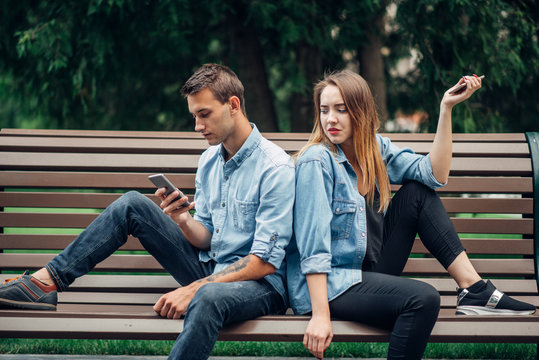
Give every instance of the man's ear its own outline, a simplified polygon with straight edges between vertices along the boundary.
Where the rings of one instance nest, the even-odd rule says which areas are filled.
[[[236,96],[231,96],[228,100],[231,110],[231,114],[234,114],[238,112],[241,112],[241,104],[240,99]]]

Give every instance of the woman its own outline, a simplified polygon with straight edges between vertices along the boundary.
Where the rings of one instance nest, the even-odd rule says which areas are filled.
[[[298,314],[313,313],[304,335],[304,344],[314,356],[320,359],[333,338],[330,316],[356,321],[391,330],[388,358],[421,359],[439,311],[440,299],[438,292],[427,283],[400,277],[418,232],[425,245],[447,270],[459,285],[457,313],[465,314],[503,313],[532,314],[536,308],[503,295],[489,282],[485,283],[474,269],[440,200],[433,189],[443,186],[448,181],[452,152],[451,115],[452,107],[468,98],[482,85],[478,76],[463,77],[459,83],[445,93],[441,103],[439,123],[431,151],[427,156],[415,154],[409,149],[398,149],[388,139],[375,134],[379,123],[372,95],[365,80],[355,73],[346,70],[329,75],[315,86],[314,97],[316,118],[313,132],[308,143],[298,154],[296,171],[295,240],[289,245],[288,264],[288,286],[292,308]],[[391,200],[390,183],[404,184]],[[458,84],[466,83],[465,91],[450,93]]]

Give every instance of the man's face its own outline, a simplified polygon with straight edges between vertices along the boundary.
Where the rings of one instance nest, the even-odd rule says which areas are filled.
[[[200,132],[206,139],[210,145],[217,145],[225,141],[231,135],[235,128],[235,123],[231,115],[229,103],[222,104],[212,93],[210,89],[206,88],[195,94],[188,95],[187,99],[189,111],[193,116],[195,120],[195,131]]]

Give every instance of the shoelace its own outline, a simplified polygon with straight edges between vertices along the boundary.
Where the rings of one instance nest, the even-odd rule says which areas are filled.
[[[21,276],[19,276],[14,278],[8,279],[7,279],[1,284],[4,285],[12,281],[17,280],[23,277]]]
[[[29,272],[27,269],[23,274],[14,278],[8,279],[7,279],[1,284],[4,285],[5,285],[10,282],[13,281],[20,279],[25,275],[28,275],[29,273]]]

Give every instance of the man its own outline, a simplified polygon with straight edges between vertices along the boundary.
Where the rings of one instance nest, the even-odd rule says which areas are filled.
[[[224,325],[268,314],[283,313],[287,307],[284,279],[284,253],[292,232],[292,211],[294,195],[294,167],[291,159],[284,151],[261,136],[255,125],[248,122],[245,110],[242,83],[228,67],[214,64],[207,64],[198,69],[181,89],[195,121],[195,130],[202,134],[212,146],[201,155],[197,171],[195,201],[185,208],[186,197],[173,201],[179,194],[178,190],[165,197],[163,187],[154,193],[163,200],[159,207],[138,192],[128,192],[112,204],[60,254],[31,276],[26,274],[0,286],[0,304],[27,308],[56,309],[56,291],[62,291],[78,277],[87,273],[98,263],[110,255],[125,242],[129,234],[138,237],[143,245],[182,286],[162,296],[153,307],[160,316],[175,319],[185,315],[183,332],[179,335],[170,355],[171,359],[207,359],[217,339],[219,331]],[[196,207],[194,217],[188,212]]]

